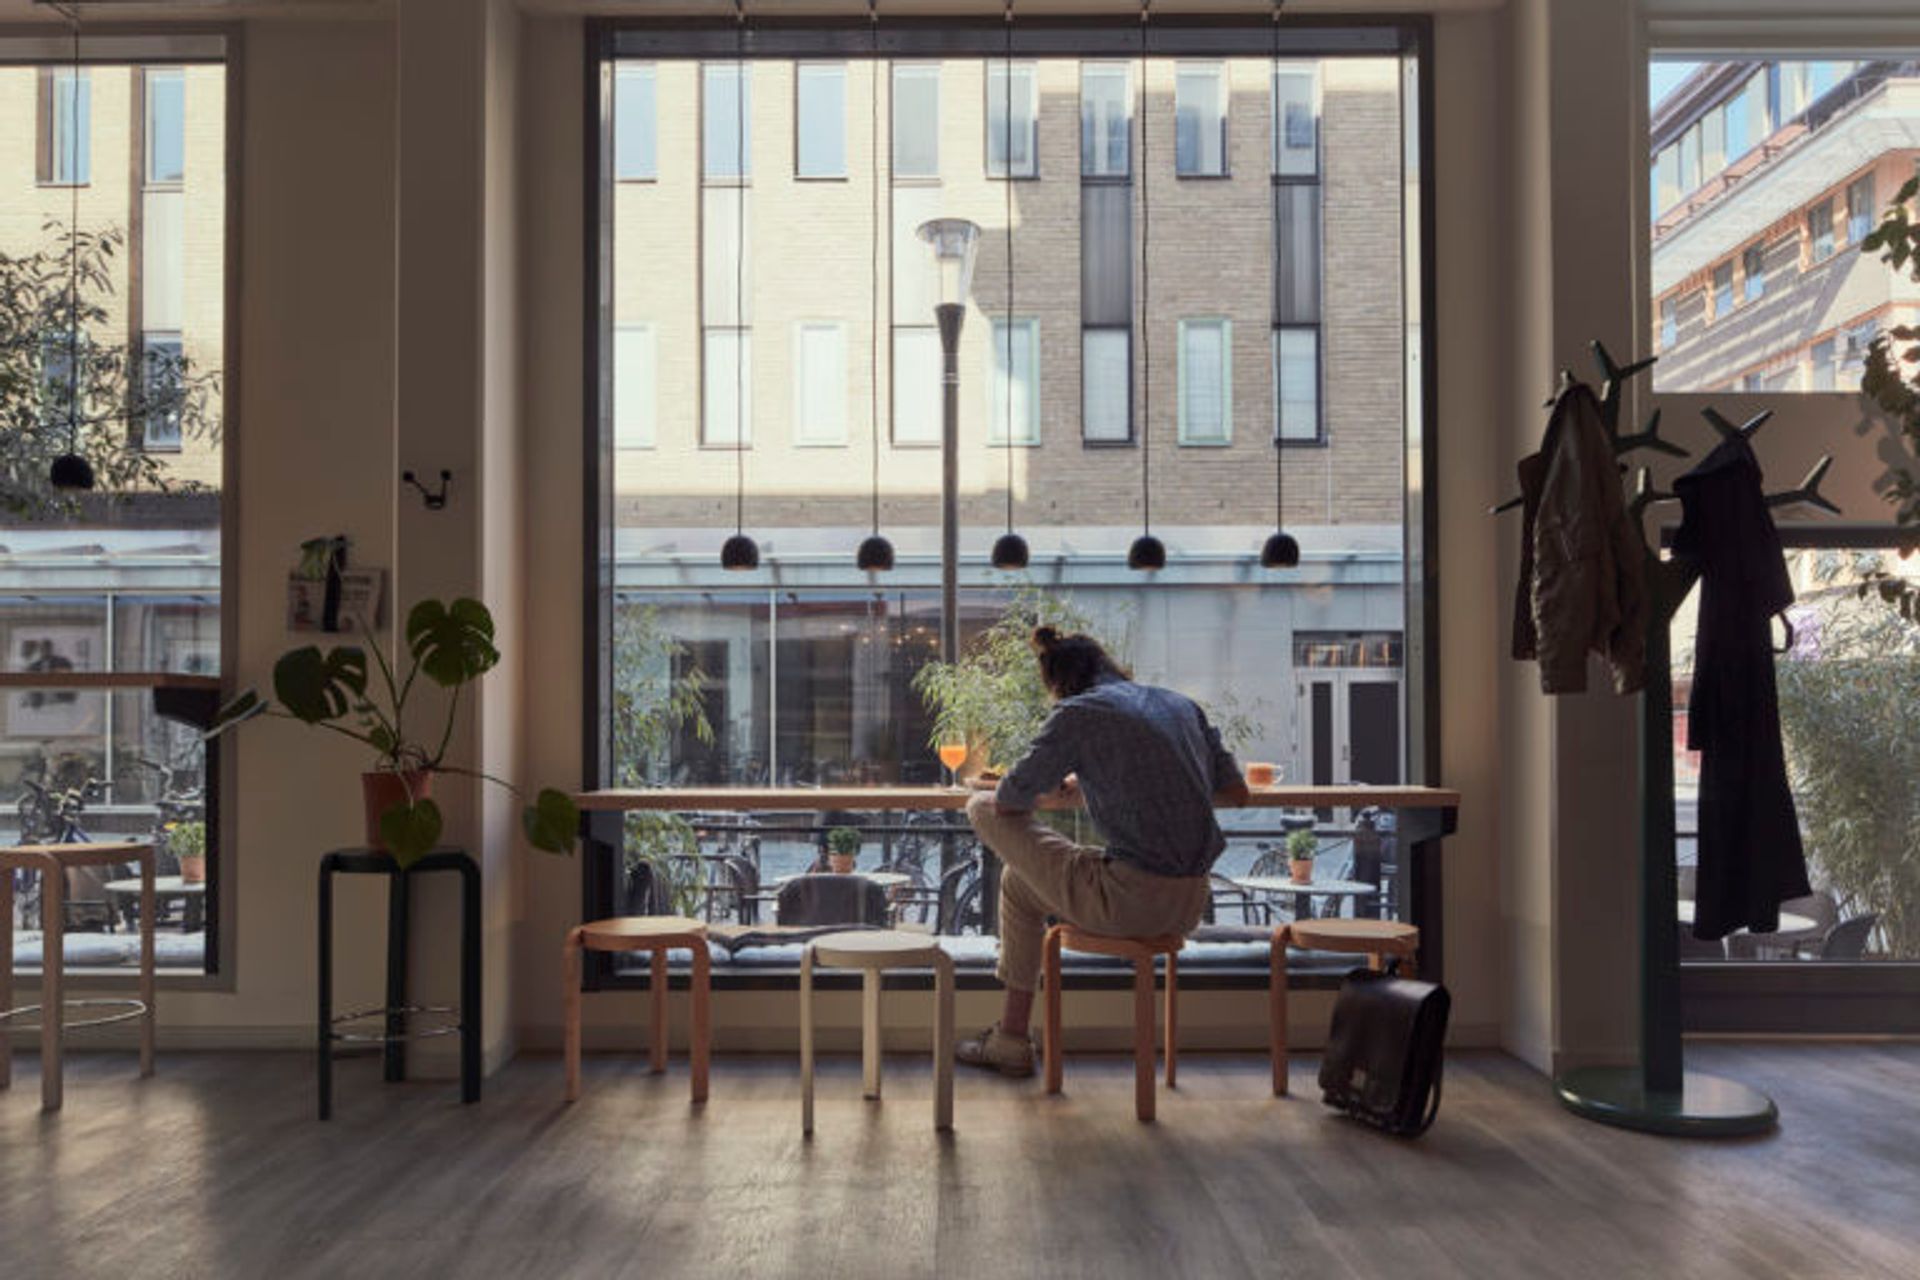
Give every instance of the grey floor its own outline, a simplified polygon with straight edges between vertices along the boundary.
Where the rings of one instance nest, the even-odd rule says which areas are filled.
[[[1538,1076],[1493,1053],[1454,1057],[1439,1125],[1417,1144],[1382,1137],[1328,1115],[1309,1092],[1313,1060],[1295,1059],[1293,1099],[1266,1098],[1263,1059],[1193,1055],[1153,1127],[1132,1120],[1130,1070],[1117,1058],[1070,1059],[1065,1097],[1045,1099],[1036,1084],[963,1076],[954,1136],[930,1131],[930,1076],[923,1061],[891,1059],[885,1103],[862,1103],[855,1060],[825,1062],[816,1138],[802,1142],[792,1060],[721,1057],[706,1109],[689,1109],[683,1063],[655,1078],[635,1058],[590,1058],[583,1101],[563,1107],[558,1060],[526,1057],[489,1082],[483,1103],[462,1109],[448,1084],[381,1085],[371,1063],[342,1064],[335,1121],[316,1123],[309,1059],[293,1055],[164,1055],[157,1078],[136,1082],[130,1055],[78,1055],[71,1059],[65,1112],[41,1116],[34,1059],[18,1054],[13,1089],[0,1095],[0,1278],[170,1277],[720,1277],[1383,1277],[1920,1278],[1920,1046],[1703,1046],[1692,1049],[1692,1066],[1734,1075],[1775,1094],[1786,1120],[1776,1136],[1733,1143],[1678,1143],[1592,1126],[1558,1110]]]

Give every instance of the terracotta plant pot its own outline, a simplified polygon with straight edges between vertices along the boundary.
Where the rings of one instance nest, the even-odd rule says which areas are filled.
[[[828,859],[829,869],[834,874],[851,874],[855,871],[856,855],[848,855],[830,854]]]
[[[205,882],[206,868],[206,859],[204,855],[184,856],[179,858],[181,881],[186,884],[197,884]]]
[[[1290,879],[1295,883],[1306,884],[1313,880],[1314,863],[1312,859],[1290,859],[1289,864]]]
[[[401,773],[386,770],[362,773],[365,814],[365,836],[367,848],[376,852],[388,852],[380,832],[380,817],[391,808],[407,803],[410,795],[415,800],[431,795],[431,773],[427,771],[410,771]]]

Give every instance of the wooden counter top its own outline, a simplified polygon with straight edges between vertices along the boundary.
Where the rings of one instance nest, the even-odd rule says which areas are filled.
[[[746,787],[611,789],[578,793],[574,799],[586,812],[651,811],[756,811],[779,812],[836,810],[859,811],[905,810],[920,811],[959,811],[972,792],[941,787],[881,786],[818,788],[790,787]],[[1376,807],[1394,809],[1456,809],[1460,803],[1459,793],[1453,789],[1410,786],[1383,787],[1355,786],[1277,786],[1254,791],[1246,807],[1266,809],[1291,808]]]

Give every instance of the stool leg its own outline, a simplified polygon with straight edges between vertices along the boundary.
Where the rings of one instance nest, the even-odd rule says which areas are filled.
[[[563,945],[563,999],[565,1083],[565,1100],[570,1103],[576,1101],[580,1093],[581,1079],[580,1065],[582,1004],[581,981],[581,931],[576,928],[569,931]]]
[[[1274,932],[1270,945],[1270,1053],[1272,1077],[1273,1096],[1285,1096],[1288,1092],[1288,1002],[1287,929],[1283,926]]]
[[[318,875],[317,1042],[318,1119],[325,1121],[330,1118],[332,1095],[332,989],[333,880],[331,854],[322,859]]]
[[[1046,1093],[1061,1093],[1063,1072],[1061,962],[1061,935],[1056,925],[1045,934],[1043,949],[1044,1021],[1043,1045]]]
[[[708,1098],[709,1082],[710,1002],[710,956],[704,939],[696,939],[692,951],[693,958],[690,997],[690,1049],[692,1084],[691,1100],[695,1104],[704,1104]]]
[[[811,1135],[813,1131],[815,1056],[813,1008],[813,980],[814,956],[811,946],[803,950],[799,981],[799,1017],[803,1135]]]
[[[13,961],[15,896],[13,885],[14,869],[9,865],[0,865],[0,1010],[12,1009],[14,996]],[[0,1025],[0,1091],[10,1087],[11,1061],[11,1041],[10,1024]]]
[[[650,983],[651,1024],[650,1069],[655,1074],[664,1073],[667,1065],[668,1033],[668,1001],[669,985],[666,948],[656,946],[651,952]]]
[[[1153,1121],[1155,1110],[1154,979],[1152,957],[1146,956],[1134,959],[1134,1050],[1137,1118],[1142,1121]]]
[[[953,1121],[955,1014],[954,1003],[954,968],[952,958],[943,953],[934,958],[936,1016],[934,1033],[935,1077],[935,1128],[940,1131],[952,1130]]]
[[[482,958],[480,880],[478,868],[471,858],[463,856],[460,865],[462,923],[461,928],[460,1024],[461,1092],[463,1105],[480,1101],[483,1067],[482,1040]]]
[[[1417,943],[1409,943],[1404,946],[1400,953],[1401,966],[1400,970],[1401,976],[1411,979],[1416,978],[1418,973],[1417,962]]]
[[[42,864],[42,897],[43,913],[41,1051],[43,1111],[59,1110],[63,1103],[64,968],[64,869],[49,857]]]
[[[1168,953],[1166,963],[1165,996],[1165,1056],[1166,1086],[1171,1090],[1176,1084],[1177,1052],[1178,959],[1176,954]]]
[[[141,869],[140,922],[140,960],[139,997],[145,1009],[141,1019],[139,1048],[141,1077],[151,1076],[154,1072],[156,1010],[154,852],[149,845],[138,858]]]
[[[391,1083],[406,1079],[408,1015],[396,1011],[407,1004],[411,884],[410,873],[396,867],[389,876],[389,916],[387,950],[387,971],[385,1028],[388,1039],[383,1048],[383,1078]]]
[[[862,1030],[863,1092],[866,1099],[877,1100],[881,1094],[881,1007],[882,971],[877,968],[865,968],[862,977]]]

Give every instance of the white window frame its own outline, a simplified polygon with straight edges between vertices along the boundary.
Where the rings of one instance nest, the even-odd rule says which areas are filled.
[[[984,172],[989,179],[1034,179],[1039,177],[1039,65],[1036,61],[1016,59],[1008,64],[1006,59],[986,59],[983,77],[984,95],[982,116]],[[996,127],[993,114],[1005,101],[1013,115],[1013,151],[997,165],[995,161],[995,148],[1007,142],[1005,125]],[[1022,135],[1025,140],[1025,162],[1016,166]],[[1012,79],[1011,94],[1000,86],[999,81],[1010,75]],[[1025,93],[1020,90],[1020,80],[1023,75],[1026,81]]]
[[[937,180],[940,174],[940,127],[941,65],[938,61],[893,62],[889,85],[889,169],[894,180]],[[933,119],[926,124],[932,141],[933,161],[931,169],[909,171],[901,168],[898,141],[901,132],[899,113],[899,85],[903,79],[928,79],[933,83],[934,110]]]
[[[151,66],[143,68],[142,81],[143,104],[142,183],[145,189],[178,189],[184,185],[186,166],[186,76],[184,67]],[[179,148],[180,170],[177,175],[161,178],[156,177],[154,168],[157,112],[154,105],[156,87],[169,83],[178,84],[180,96],[180,129]]]
[[[1233,443],[1233,395],[1232,320],[1226,317],[1193,317],[1181,319],[1178,324],[1177,356],[1178,372],[1176,395],[1178,410],[1178,443],[1189,447],[1227,447]],[[1194,424],[1189,420],[1187,388],[1189,384],[1189,332],[1201,327],[1218,328],[1220,336],[1221,421],[1219,435],[1198,435]]]
[[[823,181],[846,180],[849,175],[848,111],[848,63],[833,61],[802,60],[794,64],[793,115],[794,175],[798,181]],[[833,170],[810,171],[803,165],[804,141],[807,135],[807,122],[802,111],[801,85],[810,72],[817,75],[823,72],[835,72],[839,83],[839,166]]]
[[[713,325],[703,330],[701,358],[702,373],[701,448],[722,450],[751,449],[753,442],[753,408],[754,394],[752,329]],[[744,372],[737,366],[729,368],[727,382],[717,382],[713,354],[714,339],[729,335],[735,343],[736,359],[744,363]],[[744,397],[737,414],[728,414],[723,421],[716,413],[717,390],[725,390],[732,395],[744,389]]]
[[[711,184],[745,184],[751,181],[754,166],[752,125],[754,82],[754,63],[719,60],[702,63],[700,70],[700,100],[701,114],[700,137],[700,169],[702,181]],[[716,173],[712,162],[715,158],[708,146],[707,120],[711,113],[711,102],[715,94],[713,79],[716,75],[728,76],[727,93],[730,105],[735,92],[739,93],[739,106],[745,117],[745,129],[736,145],[730,133],[718,157],[733,162],[737,146],[740,173]],[[735,90],[732,78],[737,73],[745,83],[740,90]]]
[[[1082,327],[1081,370],[1082,441],[1086,444],[1101,446],[1119,446],[1134,442],[1133,397],[1132,329],[1120,326]],[[1121,396],[1123,418],[1119,434],[1095,433],[1088,407],[1092,401],[1089,378],[1091,363],[1087,358],[1088,341],[1095,338],[1119,339],[1124,349],[1124,383]]]
[[[892,329],[892,413],[890,439],[895,447],[916,448],[937,447],[941,444],[943,383],[942,354],[938,332],[934,327],[895,325]],[[905,367],[910,361],[902,358],[902,346],[912,346],[921,361],[927,364],[931,374],[924,391],[920,391],[920,383],[906,374]],[[922,414],[914,416],[903,409],[909,395],[924,395]],[[928,428],[922,432],[904,432],[902,426],[923,418]]]
[[[1080,171],[1083,178],[1124,179],[1131,177],[1133,153],[1134,94],[1132,83],[1133,68],[1131,62],[1095,61],[1080,62]],[[1088,86],[1090,80],[1108,79],[1117,75],[1120,81],[1121,126],[1125,137],[1125,164],[1117,170],[1105,166],[1107,133],[1105,117],[1093,120],[1090,131]]]
[[[1231,176],[1229,115],[1231,110],[1231,90],[1226,63],[1222,61],[1183,61],[1175,63],[1175,168],[1177,178],[1221,178]],[[1214,105],[1217,112],[1214,131],[1219,146],[1219,166],[1216,170],[1182,168],[1179,163],[1178,144],[1178,124],[1181,107],[1181,85],[1187,75],[1209,74],[1215,84]]]
[[[792,333],[793,397],[793,444],[800,448],[844,447],[848,444],[847,397],[847,337],[845,324],[835,320],[801,320],[794,323]],[[827,421],[812,422],[808,411],[811,400],[807,393],[810,379],[810,368],[806,359],[807,338],[810,334],[831,333],[836,344],[835,359],[837,368],[817,374],[826,378],[829,393],[837,387],[838,395],[828,394],[832,408]]]
[[[645,450],[655,448],[657,443],[658,363],[657,330],[649,321],[615,325],[612,351],[613,375],[611,390],[613,443],[616,450]],[[649,375],[641,386],[635,386],[623,374],[622,334],[641,343],[639,354]]]
[[[47,166],[42,185],[65,187],[91,185],[92,98],[90,68],[56,67],[47,72],[44,128],[47,148]],[[77,146],[64,144],[61,126],[63,99],[73,115],[72,127],[78,130]]]
[[[1326,440],[1324,327],[1319,325],[1298,324],[1273,327],[1271,356],[1274,412],[1273,439],[1282,445],[1306,445],[1323,444]],[[1314,342],[1312,417],[1311,430],[1305,433],[1288,429],[1286,410],[1287,401],[1283,397],[1282,357],[1283,335],[1289,333],[1310,334]]]
[[[990,318],[987,393],[989,398],[988,439],[992,446],[1032,447],[1040,444],[1041,405],[1040,322],[1037,316],[1017,315],[1012,317],[994,317]],[[1031,373],[1027,401],[1026,421],[1019,424],[1020,434],[1009,436],[1007,380],[1018,367],[1020,348],[1024,348]],[[1002,359],[1003,351],[1009,356],[1012,369],[1008,369]]]
[[[1319,176],[1321,171],[1322,82],[1318,62],[1279,62],[1270,75],[1270,95],[1271,171],[1276,176],[1286,178],[1309,178]],[[1294,99],[1282,99],[1281,83],[1306,81],[1308,108],[1311,112],[1312,142],[1307,150],[1305,167],[1299,165],[1300,149],[1287,143],[1287,120],[1282,109],[1283,101],[1290,104]]]

